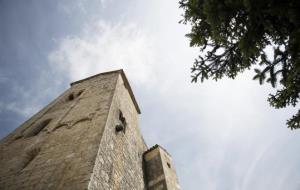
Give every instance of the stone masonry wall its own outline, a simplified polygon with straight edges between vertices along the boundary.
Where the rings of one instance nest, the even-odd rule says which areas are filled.
[[[138,124],[138,114],[136,109],[125,86],[121,76],[119,76],[118,82],[111,106],[104,132],[100,145],[92,177],[89,185],[89,189],[114,190],[145,190],[145,185],[143,169],[143,154],[147,149],[147,147],[140,132]],[[127,123],[125,131],[116,132],[116,125],[120,124],[120,118],[119,120],[120,110],[122,113]]]
[[[148,190],[180,190],[180,188],[177,177],[174,165],[173,164],[171,156],[167,153],[167,151],[158,145],[155,145],[147,151],[146,151],[144,155],[147,183]]]
[[[106,122],[109,110],[119,73],[110,73],[112,74],[103,75],[75,84],[54,101],[27,121],[13,132],[5,138],[1,140],[0,147],[0,189],[83,189],[87,188],[91,176],[100,142]]]

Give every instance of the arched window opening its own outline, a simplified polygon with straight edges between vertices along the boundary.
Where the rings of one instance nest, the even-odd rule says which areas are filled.
[[[30,137],[38,135],[46,126],[50,123],[51,119],[46,119],[48,120],[45,120],[32,127],[25,133],[25,137]]]
[[[125,117],[124,118],[123,114],[121,110],[119,110],[119,124],[116,125],[116,132],[118,132],[123,131],[121,132],[125,133],[127,124]]]

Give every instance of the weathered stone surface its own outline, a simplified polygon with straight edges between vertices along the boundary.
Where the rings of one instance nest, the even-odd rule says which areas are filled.
[[[71,88],[67,90],[55,100],[6,137],[0,141],[0,189],[71,189],[128,190],[160,189],[165,190],[176,190],[178,184],[174,168],[166,168],[166,163],[171,164],[171,158],[163,149],[151,150],[143,156],[147,148],[139,129],[139,115],[140,111],[127,80],[122,70],[100,74],[71,84]],[[145,173],[150,176],[150,180],[163,178],[162,182],[150,187],[145,177]],[[156,159],[148,159],[152,153]]]
[[[125,87],[124,82],[121,76],[119,76],[112,102],[105,129],[102,137],[98,154],[89,186],[89,189],[111,189],[145,189],[143,171],[142,163],[143,161],[142,154],[148,149],[142,138],[138,125],[138,114],[128,91]],[[122,122],[119,119],[120,112],[126,119],[127,126],[124,133],[121,131],[117,132],[115,127]]]
[[[179,190],[180,188],[176,174],[175,169],[173,165],[171,156],[169,155],[167,151],[158,145],[154,146],[144,153],[145,167],[146,178],[147,186],[149,190]]]

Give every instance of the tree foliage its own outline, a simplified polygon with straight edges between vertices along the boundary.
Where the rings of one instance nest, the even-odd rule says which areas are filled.
[[[254,80],[258,80],[261,85],[265,82],[270,83],[272,87],[277,88],[277,92],[269,96],[268,100],[271,106],[278,108],[283,108],[289,106],[295,107],[299,101],[300,89],[300,0],[194,0],[180,0],[179,4],[184,11],[183,18],[180,22],[191,25],[191,32],[185,35],[190,39],[190,46],[200,47],[200,56],[196,58],[192,68],[192,82],[203,81],[210,78],[216,80],[220,79],[225,76],[233,79],[240,73],[247,69],[254,68],[255,73]],[[291,118],[287,122],[288,127],[292,129],[300,128],[300,110]]]

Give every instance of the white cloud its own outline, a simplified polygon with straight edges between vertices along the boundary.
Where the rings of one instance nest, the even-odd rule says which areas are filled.
[[[112,25],[101,20],[98,20],[97,22],[87,25],[79,36],[68,36],[61,41],[58,48],[49,54],[49,61],[53,69],[69,75],[70,80],[74,81],[95,74],[115,69],[123,68],[133,81],[141,83],[149,82],[153,73],[151,66],[154,60],[153,46],[152,45],[151,38],[142,31],[133,23],[120,24]]]
[[[29,106],[27,105],[23,106],[25,105],[20,105],[19,103],[15,102],[12,102],[8,103],[0,103],[0,110],[6,110],[14,112],[24,117],[28,117],[35,113],[36,112],[40,106],[37,106],[37,107],[33,105]]]
[[[0,76],[0,83],[5,83],[10,87],[9,91],[4,92],[8,94],[8,96],[0,102],[0,113],[12,112],[19,116],[18,123],[21,122],[20,119],[22,120],[27,119],[35,113],[45,105],[49,101],[49,97],[53,98],[58,95],[61,87],[57,86],[62,85],[62,81],[58,80],[53,80],[53,77],[52,73],[44,70],[41,70],[36,78],[32,81],[30,86],[24,85],[24,84],[13,79],[9,79],[3,75],[3,77]],[[5,117],[0,119],[6,119]],[[15,125],[11,127],[16,127]]]

